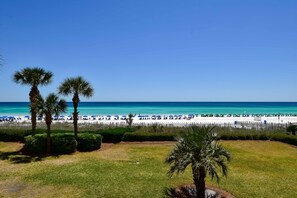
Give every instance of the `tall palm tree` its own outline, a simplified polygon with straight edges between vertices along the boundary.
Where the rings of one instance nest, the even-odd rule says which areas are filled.
[[[44,69],[40,68],[33,68],[27,67],[19,71],[15,72],[13,79],[16,83],[24,85],[30,85],[31,89],[29,94],[30,104],[31,119],[32,127],[32,133],[33,137],[35,135],[36,127],[36,123],[37,105],[39,94],[38,86],[41,85],[46,85],[52,82],[53,73],[49,71],[45,71]]]
[[[78,127],[77,123],[78,117],[78,112],[77,110],[78,106],[79,101],[80,103],[79,95],[81,95],[85,97],[89,97],[93,96],[94,91],[90,83],[84,79],[80,76],[78,77],[65,79],[59,87],[58,89],[60,94],[61,94],[66,96],[74,94],[72,99],[74,110],[73,114],[74,134],[76,139],[77,137]]]
[[[66,112],[67,104],[66,106],[66,101],[62,99],[59,100],[59,97],[56,95],[52,93],[46,97],[45,102],[42,97],[39,97],[38,105],[39,115],[41,116],[45,115],[45,122],[47,126],[47,154],[50,154],[51,150],[50,152],[51,144],[50,146],[51,140],[51,132],[52,116],[54,115],[58,115],[62,113]]]
[[[203,127],[193,126],[189,128],[189,132],[183,134],[177,138],[177,142],[174,149],[173,149],[164,162],[170,165],[170,169],[168,172],[169,176],[172,176],[175,172],[178,174],[184,172],[188,165],[191,165],[194,184],[196,187],[196,196],[199,198],[205,198],[205,179],[208,173],[212,179],[216,178],[218,183],[220,178],[218,171],[219,168],[223,176],[227,176],[227,169],[226,160],[230,161],[231,154],[219,145],[217,141],[213,131],[214,127]]]

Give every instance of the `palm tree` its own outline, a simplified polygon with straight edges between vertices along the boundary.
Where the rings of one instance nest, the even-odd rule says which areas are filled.
[[[58,96],[52,93],[46,97],[45,102],[41,96],[39,99],[38,104],[38,108],[40,116],[46,115],[45,116],[45,122],[47,126],[47,154],[50,154],[51,150],[50,152],[51,144],[50,146],[51,138],[51,129],[52,119],[52,115],[58,115],[62,113],[66,112],[67,104],[66,106],[66,101],[62,99],[59,100]]]
[[[29,94],[30,104],[31,119],[32,127],[32,133],[33,137],[35,135],[36,127],[36,123],[37,105],[39,94],[38,86],[41,85],[46,85],[52,82],[53,73],[49,71],[45,71],[44,69],[40,68],[31,68],[27,67],[19,71],[15,72],[13,79],[16,83],[24,85],[30,85],[31,89]]]
[[[130,113],[129,115],[128,113],[128,118],[126,118],[126,122],[129,128],[131,128],[133,120],[133,117],[135,117],[135,114]]]
[[[227,166],[225,162],[226,160],[230,161],[230,153],[227,151],[217,143],[216,138],[213,131],[214,127],[203,127],[193,126],[189,128],[189,132],[183,134],[177,138],[177,142],[174,149],[173,149],[164,162],[170,165],[170,169],[167,174],[171,177],[175,172],[178,174],[184,172],[188,165],[191,165],[194,184],[196,187],[196,196],[199,198],[205,198],[205,179],[208,173],[213,180],[214,177],[219,182],[220,177],[218,173],[218,169],[220,169],[223,176],[227,176]]]
[[[81,95],[85,97],[89,97],[93,96],[94,91],[92,87],[89,82],[85,80],[80,76],[78,77],[65,79],[59,87],[58,89],[60,94],[67,96],[73,94],[73,96],[72,100],[74,109],[73,116],[74,132],[75,138],[77,138],[78,126],[77,127],[78,114],[77,110],[78,106],[79,101],[80,103],[79,95]]]

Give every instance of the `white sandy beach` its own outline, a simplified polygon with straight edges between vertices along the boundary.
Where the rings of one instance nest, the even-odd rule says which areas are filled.
[[[247,125],[250,124],[277,124],[284,125],[292,123],[297,123],[297,116],[287,115],[282,115],[278,116],[272,115],[264,115],[260,116],[250,115],[221,115],[217,117],[211,117],[208,115],[156,115],[136,115],[133,119],[133,125],[152,125],[154,124],[176,126],[186,126],[194,124],[203,124],[207,125],[210,124],[219,125],[240,126],[243,124]],[[78,123],[81,124],[85,123],[90,124],[117,125],[126,125],[126,120],[127,116],[108,115],[100,116],[93,115],[91,116],[84,115],[79,117]],[[4,118],[4,119],[0,117],[0,124],[9,122],[26,123],[30,123],[30,116],[8,116]],[[70,116],[55,116],[53,122],[66,123],[71,123],[73,122]],[[44,122],[41,118],[37,122]]]

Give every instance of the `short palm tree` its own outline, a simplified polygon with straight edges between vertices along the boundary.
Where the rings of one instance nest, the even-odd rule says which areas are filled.
[[[38,86],[41,85],[46,85],[52,82],[53,73],[49,71],[45,71],[44,69],[40,68],[31,68],[27,67],[19,71],[15,72],[13,79],[16,83],[24,85],[30,85],[31,89],[29,94],[30,104],[31,119],[32,127],[32,133],[33,137],[35,134],[36,128],[36,124],[37,104],[39,93]]]
[[[92,87],[89,82],[80,77],[81,76],[74,78],[68,78],[60,85],[58,89],[60,94],[61,94],[66,96],[74,94],[72,99],[74,110],[73,114],[74,134],[76,139],[77,137],[78,127],[77,123],[78,117],[78,110],[77,112],[78,105],[80,101],[79,95],[81,95],[85,97],[89,97],[93,96],[94,91]]]
[[[67,104],[66,106],[66,101],[62,99],[59,100],[59,97],[56,95],[52,93],[46,97],[45,101],[41,98],[43,97],[39,97],[38,105],[39,115],[41,116],[45,115],[45,122],[47,126],[47,154],[50,154],[51,150],[50,152],[51,144],[50,146],[51,140],[51,132],[52,116],[54,115],[58,115],[62,113],[66,112]]]
[[[128,118],[126,118],[126,122],[129,128],[131,128],[133,120],[133,117],[135,117],[135,114],[130,113],[129,115],[128,113]]]
[[[205,179],[208,173],[212,179],[215,178],[219,182],[220,177],[218,171],[219,168],[223,176],[227,176],[227,169],[226,160],[230,161],[230,153],[220,146],[217,141],[213,131],[214,127],[203,127],[193,126],[189,128],[189,132],[183,134],[177,138],[177,142],[174,149],[171,152],[166,159],[165,162],[170,165],[170,169],[168,172],[169,176],[171,176],[175,173],[183,173],[189,164],[191,165],[194,184],[196,187],[196,196],[199,198],[205,198]]]

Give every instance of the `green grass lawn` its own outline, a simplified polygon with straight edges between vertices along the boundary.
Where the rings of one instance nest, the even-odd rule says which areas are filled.
[[[114,145],[104,145],[102,149],[96,152],[82,153],[78,153],[71,155],[65,155],[58,157],[50,157],[38,162],[15,164],[7,160],[0,160],[0,197],[113,197],[162,197],[164,188],[176,185],[191,183],[192,181],[190,171],[188,171],[183,175],[175,176],[171,179],[167,177],[166,173],[169,167],[163,163],[166,156],[175,143],[168,143],[164,144],[152,143],[135,144],[131,143],[121,143]],[[229,174],[227,179],[222,179],[219,185],[214,182],[207,182],[231,192],[234,196],[242,198],[259,197],[295,197],[297,190],[296,180],[297,176],[297,148],[282,143],[266,141],[225,141],[221,143],[232,153],[232,160],[230,164]],[[9,152],[19,148],[19,145],[0,142],[0,151],[5,152]]]

